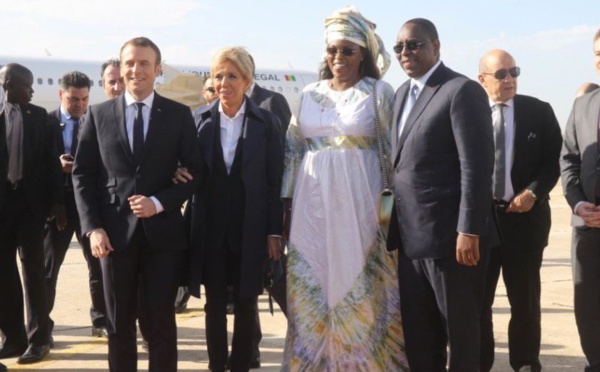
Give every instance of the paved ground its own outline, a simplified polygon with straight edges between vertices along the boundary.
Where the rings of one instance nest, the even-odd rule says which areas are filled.
[[[571,230],[569,226],[570,212],[560,193],[560,189],[556,189],[552,196],[553,226],[542,269],[542,342],[541,359],[544,369],[550,371],[582,371],[585,365],[578,339],[573,313],[573,295],[570,266],[570,242]],[[69,371],[102,372],[107,371],[107,348],[105,340],[90,337],[89,300],[86,281],[87,269],[81,252],[75,243],[68,253],[59,278],[57,300],[53,317],[56,322],[54,337],[56,344],[48,359],[36,364],[25,366],[16,365],[16,359],[4,360],[10,371],[45,371],[62,372]],[[179,371],[206,371],[208,362],[204,332],[203,300],[191,299],[188,312],[178,315],[179,347]],[[278,310],[274,316],[269,315],[267,297],[260,297],[261,319],[264,337],[261,347],[263,371],[279,371],[286,328],[286,319]],[[510,312],[504,287],[499,284],[494,311],[496,335],[496,362],[494,371],[511,371],[508,362],[507,335],[506,331]],[[147,354],[139,347],[140,370],[147,370]],[[231,333],[232,318],[229,323]]]

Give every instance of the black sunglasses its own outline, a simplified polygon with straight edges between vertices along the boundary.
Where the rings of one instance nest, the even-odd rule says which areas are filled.
[[[360,50],[348,47],[344,47],[339,49],[338,48],[334,46],[330,46],[326,48],[326,50],[327,54],[335,57],[339,51],[342,55],[349,57],[353,55],[359,51]]]
[[[426,44],[429,40],[422,41],[420,42],[416,41],[412,40],[414,41],[409,41],[405,43],[399,43],[395,45],[394,45],[393,49],[396,54],[401,54],[406,46],[407,50],[412,51],[419,49],[422,45]]]
[[[509,69],[501,69],[494,72],[495,73],[490,73],[482,72],[483,75],[489,75],[494,76],[497,80],[501,80],[505,79],[509,73],[511,77],[516,78],[520,75],[520,68],[518,67],[513,67]]]
[[[204,90],[209,92],[213,94],[216,92],[214,88],[213,87],[209,87],[205,89]]]

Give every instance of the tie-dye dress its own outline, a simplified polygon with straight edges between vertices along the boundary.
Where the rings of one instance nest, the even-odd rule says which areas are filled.
[[[287,287],[288,313],[288,326],[282,371],[408,371],[404,349],[395,256],[386,251],[385,238],[377,222],[376,212],[382,181],[378,155],[372,93],[375,79],[363,78],[352,88],[339,92],[330,89],[326,80],[308,85],[303,91],[299,110],[287,131],[282,198],[294,198],[289,247]],[[389,132],[394,94],[390,85],[380,80],[376,85],[381,124],[385,138],[385,149],[389,150]]]

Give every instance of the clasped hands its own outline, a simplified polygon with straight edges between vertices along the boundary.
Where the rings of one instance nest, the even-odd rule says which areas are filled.
[[[576,207],[575,214],[581,217],[587,227],[598,228],[600,227],[600,207],[588,202],[582,202]]]

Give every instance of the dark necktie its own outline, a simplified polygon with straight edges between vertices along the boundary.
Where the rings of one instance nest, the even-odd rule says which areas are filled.
[[[505,158],[505,134],[503,110],[505,104],[497,104],[492,108],[499,113],[494,118],[493,125],[495,148],[495,159],[493,192],[495,200],[502,200],[505,193],[505,173],[506,169]]]
[[[144,140],[144,123],[142,111],[144,103],[140,102],[136,102],[137,110],[137,114],[133,126],[133,154],[138,163],[140,162],[143,150]]]
[[[73,119],[73,124],[74,122],[73,128],[71,142],[71,148],[70,153],[73,157],[75,156],[78,145],[78,135],[80,123],[80,119]]]

